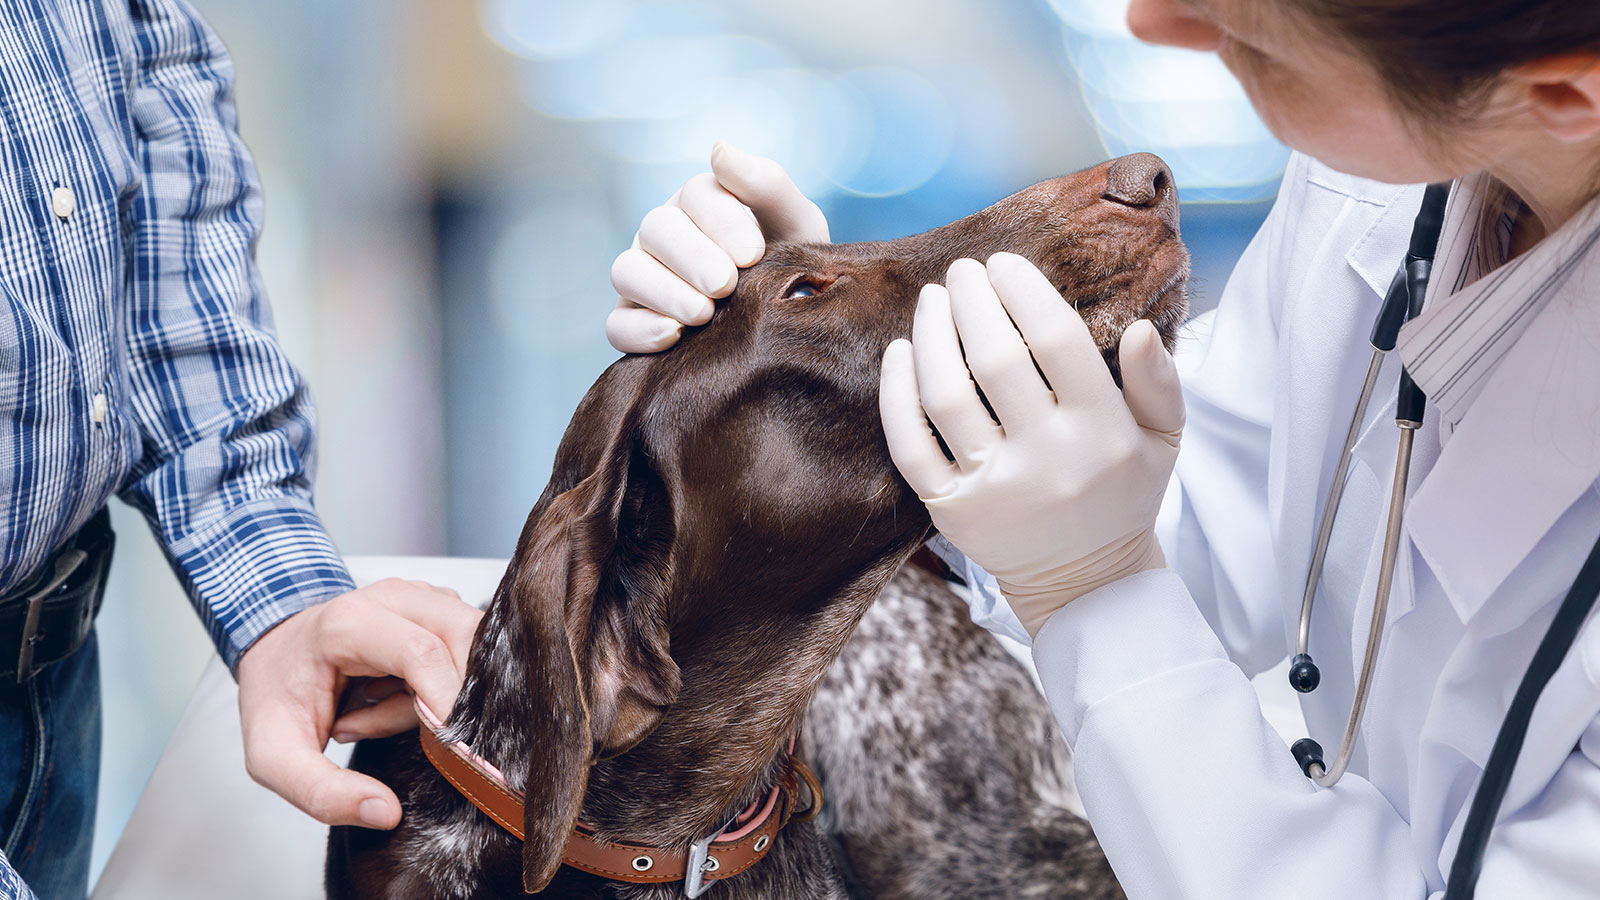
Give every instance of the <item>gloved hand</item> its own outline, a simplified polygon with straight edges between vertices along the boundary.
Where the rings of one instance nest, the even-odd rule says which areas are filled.
[[[1165,564],[1153,527],[1179,448],[1185,409],[1173,361],[1149,321],[1134,322],[1120,339],[1120,359],[1124,390],[1119,392],[1086,325],[1043,274],[1024,258],[1002,252],[984,264],[963,259],[950,266],[945,287],[927,285],[916,310],[912,341],[894,341],[883,358],[880,407],[889,449],[897,468],[927,506],[933,522],[949,541],[994,576],[1025,628],[1034,636],[1053,612],[1092,589]],[[928,426],[929,418],[955,459],[948,459]],[[998,426],[977,395],[979,387],[993,408]]]
[[[737,269],[755,264],[764,254],[767,240],[826,242],[829,238],[828,224],[817,205],[803,196],[780,164],[719,142],[712,148],[711,172],[693,177],[665,203],[645,215],[631,248],[617,257],[610,274],[619,299],[607,322],[607,337],[622,352],[649,353],[666,349],[678,342],[683,326],[705,324],[714,313],[713,299],[729,296],[737,284]]]

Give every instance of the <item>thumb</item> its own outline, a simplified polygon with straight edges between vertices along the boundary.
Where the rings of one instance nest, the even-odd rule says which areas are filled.
[[[1185,421],[1184,401],[1174,361],[1163,345],[1159,335],[1151,322],[1141,319],[1129,326],[1122,335],[1119,351],[1125,401],[1139,427],[1158,434],[1175,447],[1178,443]]]
[[[803,195],[783,168],[774,160],[750,154],[720,140],[713,148],[711,160],[712,171],[718,183],[753,211],[766,239],[773,241],[827,242],[829,238],[828,224],[819,207]]]
[[[312,817],[328,825],[355,825],[383,829],[394,828],[401,818],[400,802],[391,789],[370,776],[339,767],[321,753],[322,741],[288,708],[273,706],[245,724],[245,766],[253,780],[276,793]]]

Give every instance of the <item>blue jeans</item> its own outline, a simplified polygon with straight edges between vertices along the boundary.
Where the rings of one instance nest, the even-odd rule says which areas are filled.
[[[93,633],[77,653],[42,670],[23,686],[10,682],[0,685],[0,843],[0,900],[29,897],[29,887],[39,900],[83,900],[87,896],[91,845],[96,804],[101,736],[101,704],[97,642]]]

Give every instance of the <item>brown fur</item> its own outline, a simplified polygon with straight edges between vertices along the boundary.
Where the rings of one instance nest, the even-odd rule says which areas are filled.
[[[502,897],[543,890],[542,896],[663,898],[681,893],[681,885],[638,887],[606,882],[559,864],[567,835],[579,815],[605,838],[679,848],[714,830],[773,784],[816,691],[871,605],[905,559],[932,533],[925,510],[889,462],[876,410],[878,359],[890,340],[907,335],[918,292],[958,258],[1016,251],[1040,265],[1081,312],[1114,367],[1115,339],[1134,318],[1150,317],[1169,341],[1183,315],[1187,257],[1177,237],[1171,175],[1141,206],[1107,198],[1108,170],[1126,160],[1042,183],[944,228],[898,241],[847,245],[774,245],[759,264],[742,272],[736,294],[670,353],[622,358],[605,372],[580,404],[557,453],[554,475],[528,518],[513,559],[477,635],[466,683],[450,717],[452,732],[499,766],[527,799],[523,845],[481,815],[429,768],[413,734],[360,745],[351,764],[395,786],[407,809],[399,829],[386,833],[336,827],[330,836],[328,895],[338,898]],[[848,880],[856,893],[897,895],[886,874],[839,868],[836,848],[851,853],[838,819],[827,834],[814,823],[788,828],[763,863],[713,888],[706,897],[842,897]],[[1105,866],[1085,827],[1072,826],[1091,868]],[[1070,859],[1077,849],[1041,838],[1033,851]],[[934,733],[942,711],[924,709]]]

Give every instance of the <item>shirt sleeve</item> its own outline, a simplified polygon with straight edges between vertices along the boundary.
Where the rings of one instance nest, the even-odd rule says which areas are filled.
[[[123,323],[129,356],[130,404],[141,435],[141,459],[121,491],[150,521],[224,660],[232,668],[255,639],[293,612],[351,589],[354,585],[312,507],[313,411],[304,381],[288,361],[275,336],[254,253],[263,215],[258,175],[237,130],[231,61],[219,39],[193,8],[180,0],[133,0],[130,5],[138,67],[132,75],[131,113],[143,183],[131,207],[131,277]]]
[[[0,900],[37,900],[36,896],[15,871],[3,852],[0,852]]]

